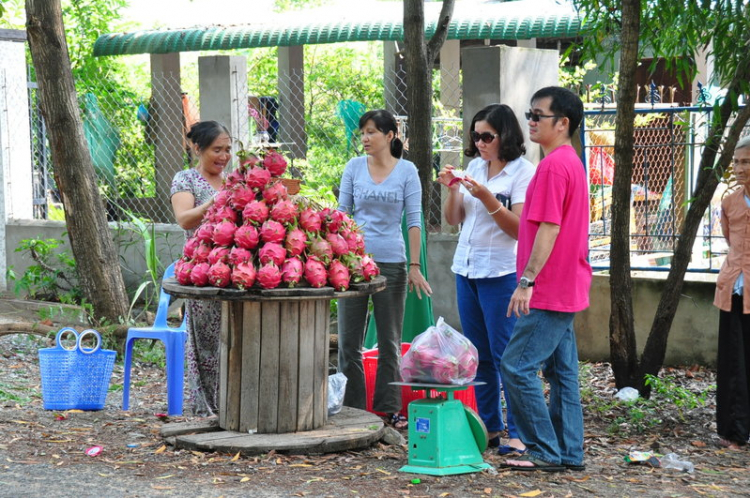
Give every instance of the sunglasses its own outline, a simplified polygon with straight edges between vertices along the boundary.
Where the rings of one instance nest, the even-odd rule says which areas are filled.
[[[478,133],[475,131],[471,131],[470,136],[473,142],[477,142],[481,141],[487,144],[491,143],[495,138],[499,136],[498,134],[493,134],[488,132]]]
[[[534,113],[530,111],[526,111],[525,114],[526,119],[534,122],[538,122],[543,118],[560,118],[564,116],[554,115],[546,115]]]

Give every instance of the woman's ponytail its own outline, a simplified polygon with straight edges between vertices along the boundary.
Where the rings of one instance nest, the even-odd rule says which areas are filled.
[[[401,158],[403,151],[403,142],[398,137],[394,137],[390,144],[390,151],[392,156],[396,158]]]

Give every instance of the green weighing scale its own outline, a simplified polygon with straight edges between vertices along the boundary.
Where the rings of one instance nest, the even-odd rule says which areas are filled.
[[[407,386],[414,390],[426,391],[426,398],[413,401],[408,405],[408,465],[401,467],[402,472],[441,476],[478,472],[493,467],[483,461],[482,454],[488,446],[488,434],[484,424],[476,412],[454,398],[454,391],[466,389],[484,383],[474,382],[464,385],[455,385],[397,382],[392,385]]]

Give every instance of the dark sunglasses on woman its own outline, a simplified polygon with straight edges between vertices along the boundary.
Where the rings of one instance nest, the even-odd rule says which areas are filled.
[[[481,141],[487,144],[491,143],[495,138],[499,136],[498,134],[493,134],[488,132],[478,133],[475,131],[471,131],[470,136],[473,142],[477,142]]]

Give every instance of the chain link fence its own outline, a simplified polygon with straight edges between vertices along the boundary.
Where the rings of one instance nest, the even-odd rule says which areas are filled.
[[[199,76],[194,69],[183,70],[183,75],[154,77],[141,88],[126,88],[105,80],[76,81],[84,129],[110,221],[127,222],[134,216],[146,221],[172,224],[174,219],[168,195],[174,173],[195,164],[184,133],[201,117]],[[396,115],[408,159],[409,125],[406,113],[406,87],[403,71],[397,70],[393,77],[349,67],[347,80],[326,77],[313,66],[301,74],[291,74],[272,85],[249,77],[246,85],[248,97],[232,126],[238,140],[246,146],[261,142],[275,144],[290,160],[290,173],[304,180],[308,193],[333,195],[347,160],[363,153],[358,137],[358,119],[365,110],[386,107]],[[655,105],[638,111],[631,199],[631,266],[635,269],[668,269],[687,206],[711,113],[711,107],[673,107]],[[605,104],[599,110],[587,110],[581,135],[590,182],[590,257],[595,269],[608,269],[611,234],[611,186],[614,175],[614,110]],[[434,71],[433,164],[434,175],[444,164],[462,164],[464,143],[460,70]],[[46,138],[46,127],[39,111],[36,84],[28,83],[27,101],[3,103],[9,108],[22,105],[28,109],[28,122],[9,122],[8,127],[29,127],[33,173],[33,219],[64,219]],[[727,186],[722,184],[706,216],[694,249],[691,271],[717,271],[727,248],[719,227],[720,199]],[[428,232],[456,232],[442,221],[441,212],[443,190],[434,182],[430,205],[424,214]]]
[[[634,142],[633,173],[631,183],[630,254],[631,268],[639,270],[668,270],[680,236],[679,231],[689,206],[688,202],[694,187],[705,139],[711,123],[713,109],[709,107],[655,107],[637,109]],[[587,110],[581,132],[590,185],[590,260],[595,270],[608,269],[611,235],[612,182],[614,177],[614,131],[615,109]],[[693,250],[689,271],[718,271],[727,252],[727,245],[720,228],[721,198],[731,185],[731,179],[721,184],[704,216]]]

